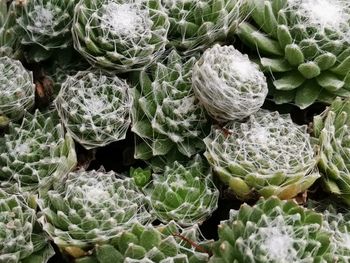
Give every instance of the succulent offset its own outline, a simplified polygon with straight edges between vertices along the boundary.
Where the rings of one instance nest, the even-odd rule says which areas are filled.
[[[149,225],[143,225],[136,223],[129,229],[121,232],[108,243],[96,247],[93,251],[93,255],[77,259],[75,263],[104,263],[113,262],[136,263],[141,263],[145,262],[150,263],[183,262],[192,262],[201,263],[208,262],[209,256],[207,248],[210,246],[211,242],[203,239],[201,236],[197,225],[183,229],[177,225],[174,221],[166,225],[155,226]],[[195,243],[197,247],[193,246]]]
[[[47,188],[54,180],[63,176],[68,172],[75,167],[77,160],[72,138],[64,132],[64,128],[59,122],[54,112],[42,113],[37,109],[34,114],[27,113],[22,121],[21,125],[14,124],[10,124],[9,129],[9,133],[0,138],[0,185],[8,183],[17,183],[22,191],[35,191],[43,188]]]
[[[167,41],[167,35],[169,27],[169,20],[159,0],[80,0],[76,6],[74,19],[73,30],[74,45],[75,49],[93,65],[120,72],[125,72],[146,67],[164,52]]]
[[[199,152],[204,149],[204,145],[201,139],[205,137],[208,128],[206,115],[204,110],[198,103],[194,95],[191,85],[192,68],[196,60],[193,56],[184,62],[176,51],[172,51],[168,56],[166,62],[156,64],[149,75],[145,70],[140,73],[138,86],[133,89],[134,104],[132,113],[133,121],[131,130],[141,138],[142,142],[136,144],[135,157],[139,159],[147,160],[155,156],[165,156],[171,152],[177,151],[183,155],[189,157]]]
[[[345,203],[350,204],[350,158],[349,154],[350,148],[350,132],[349,128],[350,122],[350,99],[343,100],[340,98],[336,98],[329,108],[320,115],[314,117],[313,126],[313,135],[317,140],[317,144],[319,147],[319,154],[320,156],[318,164],[320,171],[324,174],[323,179],[324,188],[329,192],[343,199]]]
[[[15,60],[7,57],[0,57],[0,115],[7,118],[11,120],[17,120],[21,118],[24,114],[26,110],[30,110],[34,107],[35,91],[35,86],[33,82],[33,77],[32,73],[27,71],[23,66],[20,61]]]
[[[244,19],[247,14],[246,5],[245,1],[241,0],[180,0],[162,0],[163,3],[169,17],[170,24],[170,28],[168,37],[171,45],[187,54],[206,49],[216,42],[221,42],[226,40],[232,38],[233,34],[237,28],[238,24]]]
[[[153,174],[153,179],[150,184],[145,187],[144,191],[148,197],[151,208],[151,212],[161,221],[166,222],[173,220],[182,225],[189,226],[195,223],[202,223],[217,207],[219,193],[212,181],[212,176],[211,169],[208,168],[204,160],[198,155],[187,165],[182,165],[175,161],[172,166],[166,166],[165,170],[163,174]]]
[[[124,139],[128,128],[131,122],[131,113],[132,99],[129,93],[129,87],[127,83],[116,76],[110,75],[101,71],[94,70],[82,71],[71,77],[68,77],[62,85],[61,90],[55,101],[55,105],[59,115],[66,128],[73,138],[88,149],[104,146],[112,142]]]
[[[249,118],[246,122],[236,122],[230,123],[223,128],[218,128],[213,126],[211,134],[204,139],[207,149],[205,153],[206,158],[213,167],[215,172],[222,182],[229,186],[235,195],[242,199],[250,199],[257,195],[261,195],[265,197],[275,195],[283,199],[289,199],[304,191],[310,187],[320,175],[315,168],[316,164],[316,158],[310,141],[310,137],[306,130],[307,126],[299,126],[293,123],[289,115],[281,115],[277,112],[269,112],[265,110],[260,110]]]
[[[350,2],[346,0],[288,0],[250,0],[251,17],[255,25],[245,22],[241,23],[237,32],[239,37],[250,47],[257,50],[262,67],[268,72],[272,73],[274,79],[272,93],[277,103],[293,102],[303,109],[318,101],[331,101],[336,95],[350,97],[350,80],[349,76],[350,51],[349,47],[350,39]]]
[[[323,221],[322,214],[317,213],[310,209],[303,208],[293,201],[282,201],[275,197],[264,199],[259,200],[255,206],[250,206],[246,204],[242,205],[239,210],[231,210],[230,217],[227,221],[223,221],[219,226],[219,239],[216,243],[214,251],[214,256],[210,259],[209,263],[237,262],[268,263],[293,262],[336,262],[336,256],[332,253],[334,248],[331,242],[331,233],[322,228]]]
[[[0,190],[0,262],[9,263],[34,262],[41,263],[45,263],[54,253],[53,249],[48,245],[45,236],[41,233],[37,231],[36,225],[36,214],[35,207],[30,207],[23,196],[8,193],[1,189]]]
[[[22,14],[17,18],[17,22],[24,33],[24,37],[21,39],[21,43],[26,46],[28,46],[27,59],[35,62],[39,62],[48,58],[52,55],[53,52],[58,52],[62,49],[70,47],[72,44],[72,37],[71,30],[73,18],[73,11],[77,0],[31,0],[29,1],[22,1],[24,6]]]
[[[248,56],[242,54],[232,46],[221,46],[217,44],[211,48],[206,50],[193,69],[192,85],[196,96],[207,111],[215,120],[223,122],[243,119],[257,111],[263,104],[268,91],[266,80],[264,75],[259,69],[258,65],[249,60]]]
[[[113,172],[79,170],[70,173],[50,190],[43,194],[38,202],[42,215],[39,220],[44,229],[56,244],[67,252],[74,256],[80,251],[87,251],[96,244],[106,242],[117,235],[122,230],[137,222],[144,224],[150,221],[151,217],[147,210],[147,205],[145,201],[145,197],[137,188],[132,179],[119,177]]]

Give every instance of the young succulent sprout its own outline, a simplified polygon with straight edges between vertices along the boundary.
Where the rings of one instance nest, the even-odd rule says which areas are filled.
[[[194,53],[196,51],[204,50],[216,42],[221,42],[232,37],[239,23],[245,19],[247,14],[246,9],[248,1],[242,0],[161,0],[169,17],[170,24],[170,28],[168,36],[171,45],[175,47],[178,51],[182,51],[186,54]]]
[[[94,170],[90,171],[78,170],[69,174],[50,190],[46,193],[42,194],[38,202],[42,214],[39,220],[43,228],[58,246],[74,256],[74,251],[87,250],[92,246],[109,241],[120,233],[124,229],[129,227],[135,223],[146,224],[153,220],[146,208],[145,196],[138,189],[131,178],[124,178],[112,172],[96,171]]]
[[[40,189],[46,188],[55,180],[63,176],[76,166],[76,156],[73,139],[67,134],[65,134],[63,126],[59,122],[58,118],[54,112],[41,113],[38,109],[33,115],[27,112],[20,126],[10,122],[9,129],[9,133],[0,138],[0,185],[3,183],[17,183],[22,191],[36,191]]]
[[[0,189],[0,231],[1,235],[0,244],[0,262],[9,262],[13,263],[28,262],[39,262],[46,263],[49,258],[55,254],[53,250],[42,233],[36,231],[36,212],[34,208],[29,206],[24,197],[18,194],[13,194],[5,192],[3,189]]]
[[[265,110],[260,110],[249,118],[246,122],[234,122],[229,124],[222,129],[212,128],[212,132],[208,137],[204,139],[207,149],[205,153],[206,158],[213,167],[220,180],[228,186],[239,199],[248,199],[252,198],[256,195],[267,197],[275,195],[283,199],[289,199],[308,189],[320,176],[316,168],[316,158],[314,152],[306,126],[299,126],[293,123],[289,115],[281,115],[277,112],[269,112]]]
[[[209,261],[209,251],[208,247],[212,244],[212,241],[204,239],[199,230],[198,224],[187,228],[182,228],[172,221],[165,225],[154,226],[150,224],[148,225],[143,225],[139,223],[135,223],[129,228],[119,232],[117,236],[112,239],[109,243],[100,245],[95,248],[92,255],[87,256],[76,259],[77,263],[91,262],[100,263],[114,262],[135,263],[148,262],[146,263],[177,262],[189,262],[204,263]]]
[[[112,142],[124,139],[128,128],[131,122],[131,114],[132,98],[129,92],[129,87],[127,83],[116,76],[110,75],[98,70],[77,72],[76,76],[68,77],[62,85],[61,90],[54,102],[59,115],[67,130],[75,140],[88,149],[104,146]]]
[[[205,136],[208,129],[208,122],[203,108],[198,104],[191,86],[192,68],[196,60],[194,56],[184,61],[176,51],[172,51],[168,56],[166,61],[162,63],[157,63],[149,74],[145,71],[142,71],[139,76],[139,83],[133,90],[133,94],[134,100],[132,113],[133,121],[131,130],[139,136],[141,142],[136,144],[135,157],[138,159],[148,160],[155,156],[164,156],[174,151],[178,151],[180,155],[191,157],[205,148],[202,140]]]
[[[291,102],[303,109],[318,101],[330,102],[337,96],[350,97],[349,71],[350,51],[349,47],[350,39],[350,2],[346,0],[291,0],[287,1],[275,0],[251,0],[251,16],[255,25],[246,22],[240,23],[237,33],[243,42],[257,51],[260,58],[260,63],[264,69],[272,74],[274,79],[272,93],[276,103],[284,103]]]
[[[173,220],[183,226],[189,226],[195,223],[200,224],[216,210],[219,194],[219,192],[211,180],[212,176],[211,169],[207,167],[205,161],[197,154],[194,159],[185,166],[175,161],[172,166],[167,166],[163,174],[154,174],[152,182],[143,189],[149,201],[151,208],[151,212],[161,221],[165,223]]]
[[[48,58],[52,52],[58,49],[63,49],[72,46],[72,37],[71,30],[73,19],[73,11],[77,0],[30,0],[23,4],[23,9],[22,14],[17,18],[17,22],[24,33],[21,43],[24,45],[29,46],[29,52],[27,53],[27,57],[30,61],[39,62]]]
[[[196,96],[200,102],[205,108],[211,117],[220,122],[225,122],[233,120],[241,120],[257,111],[263,104],[268,92],[266,80],[264,75],[259,69],[258,65],[249,60],[248,56],[242,54],[232,46],[221,46],[217,44],[211,48],[206,50],[200,59],[193,67],[192,86]]]
[[[169,27],[169,23],[168,18],[159,0],[124,0],[120,1],[100,0],[80,0],[75,9],[74,23],[72,31],[74,40],[74,48],[93,65],[119,72],[124,72],[141,69],[147,66],[151,63],[164,52],[167,41],[167,35]]]
[[[331,241],[331,233],[322,228],[323,221],[322,214],[314,212],[313,210],[300,207],[294,200],[282,201],[275,197],[270,197],[272,198],[259,200],[255,206],[250,206],[246,204],[242,205],[239,210],[231,210],[230,217],[228,221],[222,221],[219,227],[219,239],[214,246],[214,256],[210,259],[209,263],[224,262],[252,262],[256,263],[261,262],[281,263],[294,262],[338,262],[337,257],[334,253],[334,245]]]
[[[34,106],[35,94],[35,86],[33,82],[33,77],[32,73],[27,71],[23,66],[20,61],[15,60],[7,57],[0,57],[0,115],[7,118],[11,120],[18,120],[23,117],[26,110],[30,110]]]
[[[318,164],[320,171],[324,174],[323,183],[325,190],[339,197],[348,205],[350,204],[350,200],[349,196],[350,192],[350,168],[348,164],[350,161],[350,157],[349,153],[350,149],[350,132],[349,128],[350,122],[350,99],[343,100],[340,98],[336,98],[332,104],[321,114],[314,117],[313,124],[313,135],[317,140],[317,144],[319,147],[320,156]]]

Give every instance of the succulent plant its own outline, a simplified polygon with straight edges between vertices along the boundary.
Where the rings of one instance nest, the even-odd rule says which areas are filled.
[[[17,120],[21,118],[26,110],[30,110],[34,106],[35,92],[35,86],[33,82],[33,77],[32,73],[27,71],[23,66],[20,61],[15,60],[7,57],[0,57],[0,83],[1,87],[0,92],[0,116],[4,116],[12,120]]]
[[[139,84],[133,89],[134,103],[132,113],[133,121],[131,130],[143,139],[142,143],[136,143],[135,158],[140,159],[147,160],[155,156],[163,156],[175,150],[188,157],[192,156],[205,148],[202,140],[205,136],[207,128],[207,119],[204,110],[198,104],[191,86],[192,67],[197,59],[193,57],[184,62],[176,51],[172,51],[168,56],[167,61],[163,63],[158,62],[150,74],[143,70],[139,75]]]
[[[36,220],[36,214],[35,207],[30,207],[29,205],[23,196],[8,193],[1,189],[0,190],[0,262],[9,263],[24,263],[28,262],[45,263],[54,253],[53,249],[48,245],[45,236],[41,233],[37,231]]]
[[[145,187],[144,191],[148,197],[151,208],[151,212],[161,221],[165,223],[174,220],[180,225],[189,226],[195,223],[202,223],[217,207],[219,192],[211,180],[212,175],[211,170],[206,167],[206,163],[201,158],[198,154],[189,164],[185,166],[175,161],[172,166],[167,166],[163,174],[153,174],[153,179],[150,184]]]
[[[322,178],[325,189],[329,192],[343,199],[345,203],[350,204],[350,165],[349,167],[350,158],[349,154],[350,148],[350,132],[349,128],[350,122],[350,99],[343,100],[340,98],[336,98],[329,108],[320,115],[314,117],[313,126],[313,136],[317,139],[317,143],[319,146],[319,154],[320,156],[318,164],[319,169],[324,175]]]
[[[254,207],[244,204],[238,210],[231,210],[230,216],[229,220],[221,222],[219,226],[219,239],[215,245],[214,254],[209,263],[234,262],[247,262],[258,263],[269,262],[273,263],[286,262],[338,262],[333,252],[333,246],[331,242],[331,233],[322,228],[323,221],[322,214],[313,211],[302,207],[292,200],[286,201],[281,201],[276,197],[272,197],[266,200],[260,199]]]
[[[272,93],[277,103],[295,102],[300,108],[304,109],[316,101],[331,101],[336,95],[350,97],[350,83],[349,72],[350,50],[349,46],[350,40],[350,2],[346,0],[319,0],[315,1],[309,0],[250,0],[252,21],[256,24],[245,22],[241,23],[237,31],[238,36],[248,45],[259,52],[261,66],[267,71],[272,73],[274,79]]]
[[[168,224],[155,227],[151,225],[143,225],[136,223],[129,229],[121,232],[109,243],[98,246],[93,250],[93,255],[77,259],[75,263],[106,263],[111,262],[140,263],[144,262],[151,263],[182,262],[204,263],[208,261],[209,257],[207,249],[211,242],[204,240],[201,236],[197,225],[183,229],[177,225],[173,220]],[[193,244],[197,245],[194,248]]]
[[[18,57],[20,53],[19,49],[20,39],[20,35],[18,31],[18,26],[16,23],[16,19],[17,15],[16,6],[15,2],[9,3],[4,0],[0,2],[0,56],[6,56],[14,58]]]
[[[338,213],[331,207],[327,210],[323,211],[323,215],[324,219],[323,226],[324,229],[331,232],[332,236],[331,240],[334,245],[334,252],[337,257],[337,262],[343,263],[350,262],[350,242],[349,244],[350,236],[350,222],[349,224],[350,215],[348,212],[344,213]]]
[[[238,0],[187,0],[183,1],[175,0],[162,0],[163,3],[169,17],[170,25],[169,36],[170,44],[176,47],[179,51],[183,51],[188,54],[198,50],[202,50],[208,48],[215,42],[224,41],[228,38],[232,37],[238,25],[246,16],[246,1]]]
[[[77,1],[78,0],[30,0],[23,3],[24,6],[22,14],[17,18],[17,22],[24,33],[24,36],[21,41],[22,44],[28,46],[27,59],[35,62],[39,62],[48,58],[52,55],[53,52],[60,52],[59,50],[67,48],[72,45],[72,37],[71,30],[73,19],[73,15],[74,7]]]
[[[154,61],[156,58],[164,52],[167,41],[167,35],[170,23],[167,16],[159,0],[80,0],[76,6],[75,11],[73,30],[74,46],[91,64],[120,72],[125,72],[143,68]]]
[[[54,112],[41,113],[37,109],[34,114],[26,114],[20,126],[13,123],[9,125],[9,133],[0,138],[0,184],[10,182],[18,183],[21,191],[35,191],[41,188],[46,188],[56,179],[64,175],[76,166],[76,155],[72,138],[64,132],[63,126],[59,122]]]
[[[243,119],[248,116],[259,110],[263,103],[268,92],[266,80],[264,75],[260,70],[258,65],[249,60],[248,56],[242,54],[232,46],[221,46],[217,44],[211,48],[206,50],[198,62],[194,65],[193,70],[192,86],[196,96],[211,116],[218,121],[222,122]]]
[[[310,187],[320,175],[315,168],[316,164],[316,159],[313,148],[310,141],[310,137],[306,130],[307,126],[299,126],[293,123],[289,115],[281,115],[277,112],[269,112],[265,110],[260,110],[249,118],[246,122],[240,123],[238,122],[230,123],[223,128],[219,128],[213,127],[210,135],[204,139],[207,149],[205,156],[222,182],[229,186],[229,187],[238,198],[245,199],[253,198],[257,194],[266,197],[275,195],[283,199],[289,199],[304,191]]]
[[[80,251],[87,251],[96,244],[106,242],[117,235],[121,230],[126,228],[136,222],[143,224],[147,223],[152,219],[146,208],[145,196],[138,189],[135,185],[132,179],[118,176],[113,172],[106,173],[102,170],[96,171],[94,170],[90,171],[78,170],[69,174],[50,190],[43,194],[38,202],[42,215],[39,220],[44,229],[57,245],[73,256]]]
[[[99,70],[80,71],[74,76],[68,77],[62,85],[61,90],[55,101],[55,106],[62,121],[72,137],[87,149],[95,148],[100,146],[104,146],[112,142],[124,139],[128,128],[131,122],[131,113],[132,99],[129,93],[129,87],[127,83],[116,76],[110,75]]]

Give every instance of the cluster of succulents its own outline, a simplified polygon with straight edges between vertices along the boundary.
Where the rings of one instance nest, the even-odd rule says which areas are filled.
[[[35,263],[68,262],[83,263],[205,263],[233,263],[350,262],[350,229],[348,209],[350,198],[350,1],[344,0],[0,0],[0,263]]]

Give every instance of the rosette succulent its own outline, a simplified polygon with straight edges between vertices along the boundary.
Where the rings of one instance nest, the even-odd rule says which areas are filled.
[[[23,263],[30,262],[45,263],[54,253],[53,249],[47,244],[47,240],[41,233],[37,231],[36,220],[36,214],[35,207],[30,207],[24,198],[19,195],[12,195],[0,189],[0,262],[9,263]]]
[[[265,70],[272,73],[274,79],[272,93],[277,103],[295,102],[302,109],[307,107],[316,101],[331,101],[336,95],[350,97],[350,65],[350,2],[346,0],[288,0],[250,0],[252,23],[245,22],[241,23],[237,31],[239,37],[248,45],[257,51],[260,57],[260,63]]]
[[[80,0],[76,6],[75,11],[73,30],[74,46],[91,64],[120,72],[124,72],[143,68],[151,63],[160,55],[164,52],[167,41],[167,35],[169,27],[169,20],[159,0]]]
[[[269,112],[265,110],[260,110],[249,118],[246,122],[240,123],[238,122],[230,123],[223,128],[219,128],[213,127],[210,135],[204,139],[207,148],[205,155],[209,162],[213,167],[215,172],[222,182],[229,186],[229,187],[238,198],[245,199],[253,198],[257,194],[266,197],[275,195],[283,199],[289,199],[304,191],[310,187],[320,175],[315,169],[316,161],[310,139],[306,126],[299,126],[293,123],[289,115],[281,115],[277,112]]]
[[[143,225],[136,223],[129,229],[121,232],[108,243],[99,245],[92,251],[93,255],[77,259],[75,263],[105,263],[112,262],[139,263],[145,262],[150,263],[183,262],[188,262],[201,263],[208,262],[209,257],[207,249],[212,242],[204,240],[201,236],[197,225],[183,229],[173,221],[168,224],[155,227],[151,225]],[[192,246],[196,243],[196,247]]]
[[[233,34],[237,28],[238,24],[246,17],[246,1],[240,0],[184,0],[162,0],[163,3],[169,17],[170,25],[169,36],[170,44],[175,47],[180,51],[187,53],[208,48],[215,42],[221,42],[233,36]]]
[[[138,159],[148,160],[154,156],[164,156],[175,150],[188,157],[192,156],[205,148],[202,140],[205,136],[207,128],[207,119],[204,111],[195,98],[191,85],[192,68],[196,60],[193,56],[186,61],[182,60],[180,56],[175,50],[169,54],[166,63],[157,63],[149,75],[145,70],[140,73],[138,86],[133,89],[134,103],[132,113],[133,121],[131,130],[142,138],[143,142],[136,144],[135,157]]]
[[[328,192],[332,193],[341,198],[349,205],[350,203],[350,157],[349,153],[350,149],[350,132],[349,128],[350,124],[350,99],[343,100],[339,98],[336,98],[329,108],[320,115],[314,117],[313,126],[313,136],[317,139],[317,143],[319,147],[319,156],[320,156],[318,164],[319,170],[325,175],[322,177],[324,187]]]
[[[179,225],[193,225],[193,223],[202,223],[217,207],[219,192],[211,180],[212,174],[199,155],[197,155],[192,162],[185,166],[175,161],[171,167],[167,166],[163,174],[153,174],[153,179],[150,184],[145,187],[144,191],[148,197],[151,208],[151,212],[162,222],[168,222],[172,220],[176,221]]]
[[[249,60],[248,56],[241,53],[232,46],[221,46],[217,44],[211,48],[206,50],[198,62],[194,65],[193,70],[192,86],[196,96],[211,116],[218,121],[223,122],[232,120],[243,119],[257,111],[263,104],[268,92],[266,80],[264,75],[260,70],[258,65]]]
[[[59,50],[72,46],[72,36],[71,31],[73,19],[73,15],[74,7],[77,1],[78,0],[31,0],[29,1],[25,1],[22,14],[17,18],[17,22],[24,32],[24,36],[21,41],[22,44],[28,46],[27,59],[35,62],[39,62],[48,58],[54,52],[59,52]]]
[[[138,189],[135,185],[132,179],[119,177],[114,172],[90,171],[78,170],[69,174],[50,190],[43,194],[38,202],[42,214],[39,220],[43,228],[58,246],[73,256],[84,255],[93,246],[107,241],[119,234],[121,230],[128,227],[137,221],[143,224],[148,223],[151,218],[146,206],[145,197]]]
[[[100,146],[104,146],[112,142],[124,139],[128,128],[131,122],[131,113],[132,99],[129,93],[129,87],[127,83],[116,76],[110,75],[101,71],[90,71],[80,71],[74,76],[68,77],[62,85],[61,90],[55,101],[55,106],[62,121],[72,137],[87,149],[95,148]]]
[[[59,122],[54,112],[42,113],[37,110],[34,114],[26,114],[20,126],[12,123],[9,126],[9,133],[0,138],[0,184],[10,182],[18,183],[22,191],[33,191],[39,188],[46,188],[53,181],[69,172],[76,164],[76,155],[72,138],[64,132],[63,126]]]
[[[0,2],[0,56],[5,56],[14,57],[14,58],[18,56],[20,52],[19,53],[20,36],[17,29],[18,25],[16,24],[16,20],[17,12],[15,2],[9,3],[4,0]]]
[[[12,120],[16,120],[20,119],[23,115],[25,111],[30,109],[34,106],[35,92],[35,86],[33,82],[33,77],[32,73],[27,71],[23,66],[20,61],[14,60],[10,58],[6,57],[0,57],[0,86],[1,84],[0,93],[0,116],[8,118]]]
[[[332,234],[332,238],[331,240],[334,245],[334,252],[338,258],[337,262],[344,263],[350,262],[350,242],[349,244],[350,236],[350,213],[337,213],[332,206],[328,208],[330,209],[323,211],[324,221],[323,225],[324,229],[330,231]]]
[[[214,256],[210,259],[209,263],[238,262],[243,262],[262,263],[269,262],[273,263],[288,262],[338,262],[336,256],[332,253],[333,249],[333,245],[331,242],[331,233],[322,228],[323,221],[322,214],[317,213],[312,210],[301,207],[293,201],[282,201],[275,197],[266,200],[262,199],[253,207],[243,204],[239,210],[231,210],[230,219],[222,222],[219,226],[219,240],[215,243]]]

